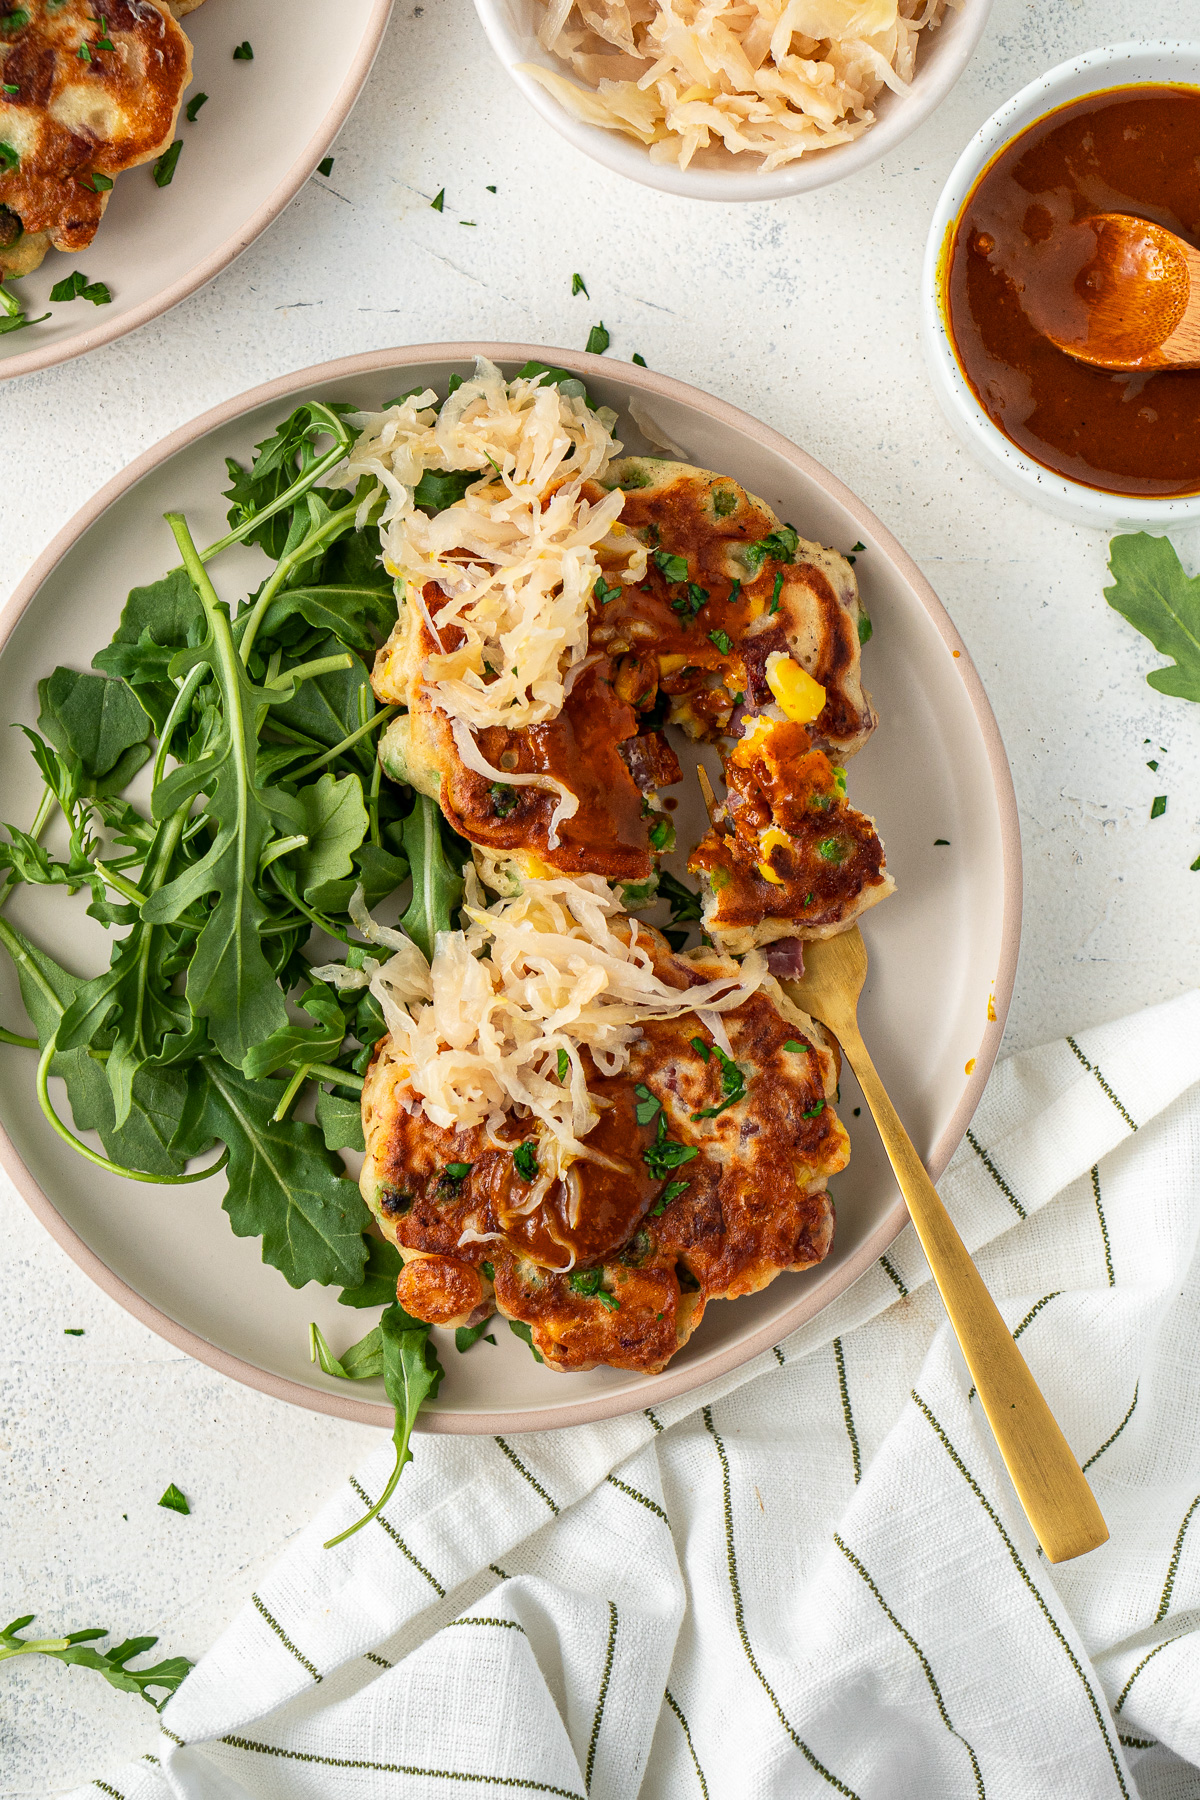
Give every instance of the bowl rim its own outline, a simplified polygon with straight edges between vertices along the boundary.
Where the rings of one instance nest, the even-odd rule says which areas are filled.
[[[545,121],[576,148],[616,174],[678,197],[724,202],[783,199],[819,189],[860,171],[899,145],[938,108],[964,73],[987,24],[994,0],[964,0],[960,8],[949,8],[937,30],[950,26],[952,50],[941,55],[926,79],[919,62],[913,84],[905,94],[888,93],[887,110],[859,137],[850,142],[807,153],[800,161],[768,173],[737,168],[688,167],[652,162],[643,146],[624,134],[575,119],[541,84],[518,67],[528,57],[502,11],[504,0],[475,0],[475,9],[494,54],[523,95]]]
[[[395,0],[368,0],[368,11],[358,49],[333,102],[309,140],[264,202],[208,255],[178,279],[130,311],[39,349],[35,348],[0,359],[0,380],[16,378],[64,363],[129,334],[168,311],[211,281],[251,246],[287,206],[310,177],[342,129],[361,92],[381,45]]]
[[[845,484],[787,438],[727,402],[672,377],[584,352],[539,345],[473,341],[380,349],[322,363],[281,376],[220,403],[151,446],[105,484],[58,532],[0,609],[0,652],[55,565],[104,513],[157,467],[213,431],[268,403],[293,397],[320,383],[432,362],[470,362],[479,354],[501,364],[539,359],[586,377],[612,374],[614,367],[639,391],[680,403],[755,438],[842,505],[909,585],[958,666],[984,745],[997,803],[1003,872],[1002,923],[994,990],[994,1019],[986,1022],[963,1095],[928,1157],[929,1174],[937,1182],[966,1131],[998,1054],[1014,985],[1020,939],[1022,903],[1022,861],[1016,793],[998,725],[969,651],[926,577],[882,522]],[[470,1435],[534,1431],[597,1421],[642,1409],[706,1385],[766,1352],[843,1294],[879,1259],[909,1220],[899,1191],[884,1219],[829,1283],[800,1295],[781,1317],[696,1363],[647,1377],[644,1388],[533,1410],[423,1414],[418,1424],[424,1430]],[[235,1356],[176,1321],[113,1272],[64,1218],[22,1159],[8,1132],[0,1124],[0,1166],[60,1247],[111,1298],[156,1334],[221,1374],[279,1400],[361,1423],[391,1426],[391,1407],[304,1385]]]
[[[1020,494],[1050,510],[1098,528],[1145,524],[1165,528],[1200,517],[1200,493],[1172,496],[1145,496],[1100,489],[1061,475],[1024,453],[991,421],[968,384],[944,318],[941,302],[941,266],[950,235],[974,186],[991,163],[1026,129],[1071,100],[1062,98],[1062,90],[1093,70],[1099,73],[1140,57],[1191,59],[1197,79],[1173,81],[1168,75],[1100,82],[1072,99],[1098,95],[1148,80],[1156,85],[1200,87],[1200,39],[1146,39],[1132,39],[1082,52],[1034,78],[995,110],[973,135],[960,154],[935,204],[927,238],[921,276],[921,327],[926,360],[938,400],[964,442],[990,472]]]

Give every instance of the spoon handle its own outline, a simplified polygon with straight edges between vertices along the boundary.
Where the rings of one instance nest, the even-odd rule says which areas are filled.
[[[917,1233],[1016,1492],[1049,1561],[1055,1564],[1082,1555],[1108,1540],[1104,1518],[1074,1456],[961,1239],[890,1100],[858,1032],[845,1021],[838,1037],[872,1112]]]

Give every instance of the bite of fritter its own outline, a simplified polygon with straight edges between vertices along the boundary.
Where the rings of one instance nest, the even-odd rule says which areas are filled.
[[[820,938],[839,933],[895,889],[873,821],[845,803],[845,772],[815,746],[803,725],[764,717],[750,722],[725,761],[726,797],[708,831],[690,855],[687,868],[704,880],[703,926],[733,956],[787,937]]]
[[[831,1105],[839,1081],[836,1049],[821,1027],[796,1008],[769,976],[755,993],[720,1016],[731,1056],[695,1012],[646,1022],[621,1073],[606,1076],[585,1052],[587,1084],[601,1117],[584,1141],[585,1153],[547,1179],[539,1171],[552,1163],[539,1122],[509,1110],[500,1129],[440,1127],[425,1115],[391,1039],[382,1041],[362,1093],[366,1155],[360,1185],[382,1231],[406,1259],[397,1294],[410,1314],[444,1326],[476,1322],[494,1310],[524,1325],[548,1369],[579,1372],[602,1364],[647,1372],[660,1371],[697,1328],[709,1300],[755,1293],[783,1271],[810,1268],[828,1254],[835,1219],[826,1181],[848,1161],[849,1141]],[[688,986],[737,973],[736,964],[712,951],[673,957],[662,938],[641,928],[662,978]]]
[[[171,143],[182,96],[191,78],[191,45],[170,7],[147,0],[105,0],[95,7],[87,0],[0,0],[0,278],[18,278],[38,267],[50,247],[75,253],[91,243],[118,174],[160,155]],[[196,1],[178,0],[174,11],[192,10]]]

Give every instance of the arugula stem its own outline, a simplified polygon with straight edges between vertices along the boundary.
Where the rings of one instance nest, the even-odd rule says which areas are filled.
[[[274,1124],[280,1123],[285,1119],[292,1104],[301,1089],[309,1078],[312,1065],[303,1063],[296,1071],[288,1083],[270,1121]]]
[[[157,787],[163,778],[165,762],[174,730],[209,671],[206,664],[200,662],[188,674],[178,691],[159,737],[159,743],[152,774],[152,786]]]
[[[343,753],[364,736],[375,729],[400,710],[397,705],[392,704],[380,709],[369,721],[319,757],[289,775],[289,781],[297,782]]]
[[[306,1065],[307,1074],[312,1080],[340,1085],[352,1090],[361,1092],[365,1084],[364,1078],[331,1065],[319,1063],[311,1063]]]
[[[297,683],[321,675],[351,668],[355,659],[350,652],[338,654],[316,659],[281,672],[268,681],[265,685],[282,687],[289,681]]]
[[[368,809],[370,841],[378,848],[382,848],[379,814],[382,767],[377,755],[373,760],[372,778],[369,792]]]
[[[57,797],[52,789],[47,785],[44,789],[29,835],[36,842],[49,819],[57,802]],[[0,908],[4,905],[13,889],[21,883],[22,877],[14,870],[10,869],[0,890]]]
[[[0,1026],[0,1043],[29,1048],[38,1048],[38,1039],[21,1036],[11,1032]]]
[[[149,1184],[166,1185],[185,1185],[205,1179],[219,1171],[229,1161],[229,1150],[226,1145],[217,1159],[207,1167],[191,1174],[158,1176],[119,1165],[93,1150],[73,1134],[54,1111],[48,1092],[48,1080],[50,1064],[56,1050],[56,1032],[41,1053],[36,1079],[38,1100],[44,1115],[61,1138],[92,1164],[120,1176]]]
[[[17,1647],[0,1649],[0,1662],[23,1654],[34,1653],[50,1654],[62,1651],[71,1647],[72,1641],[69,1637],[58,1639],[34,1640],[22,1640]]]
[[[270,605],[294,569],[311,560],[317,550],[353,526],[359,505],[352,500],[349,505],[333,513],[280,560],[264,585],[240,633],[239,651],[243,664],[247,662],[261,623]]]
[[[405,1464],[409,1459],[406,1442],[404,1452],[398,1451],[395,1465],[388,1481],[378,1501],[359,1519],[344,1531],[325,1543],[323,1547],[327,1550],[338,1545],[376,1518],[395,1490]]]

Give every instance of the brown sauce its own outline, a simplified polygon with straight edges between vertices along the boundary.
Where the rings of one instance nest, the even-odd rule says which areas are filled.
[[[1097,240],[1079,224],[1100,211],[1134,214],[1163,226],[1193,244],[1200,243],[1200,88],[1146,84],[1083,98],[1053,111],[1026,129],[984,171],[956,220],[945,272],[944,309],[953,346],[969,385],[992,422],[1027,456],[1064,477],[1108,492],[1164,496],[1200,492],[1200,371],[1115,372],[1081,363],[1051,344],[1042,332],[1059,324],[1067,337],[1086,313],[1089,264]]]

